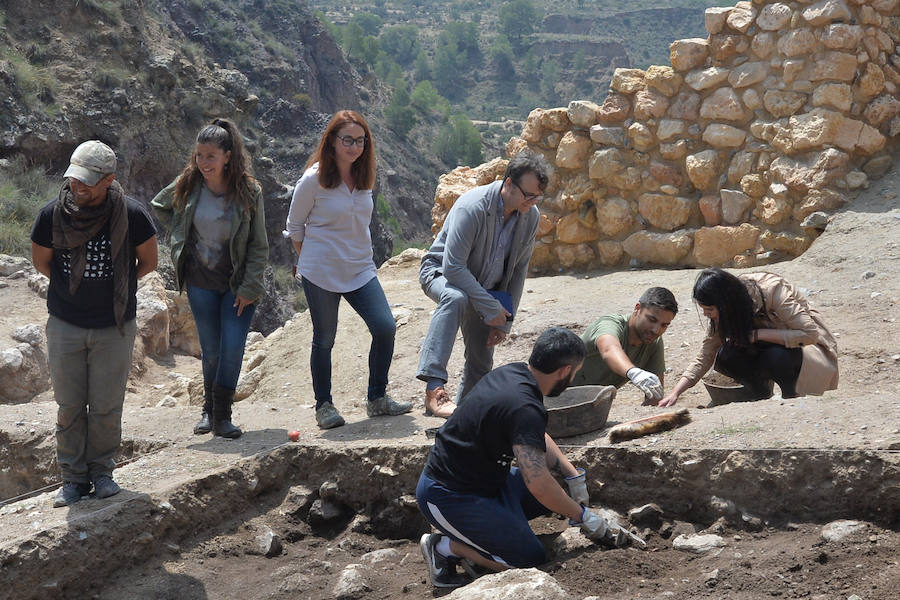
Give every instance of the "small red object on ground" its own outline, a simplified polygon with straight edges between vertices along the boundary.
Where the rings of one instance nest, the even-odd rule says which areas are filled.
[[[289,440],[297,442],[300,436],[300,432],[296,430],[293,430],[288,433]]]

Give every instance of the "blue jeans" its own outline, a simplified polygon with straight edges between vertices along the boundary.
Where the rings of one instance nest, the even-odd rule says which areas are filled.
[[[331,292],[317,286],[304,278],[302,282],[313,326],[313,333],[310,364],[317,409],[327,402],[332,402],[331,389],[332,362],[331,356],[337,330],[339,302],[343,296],[366,324],[372,337],[368,361],[369,371],[367,398],[373,400],[385,395],[389,371],[393,356],[396,325],[385,295],[377,277],[373,277],[370,281],[357,290],[345,293]]]
[[[530,527],[528,521],[538,516],[549,514],[549,510],[538,502],[528,489],[518,468],[512,467],[498,497],[486,497],[452,491],[422,472],[416,490],[417,502],[422,513],[431,524],[452,539],[472,547],[488,559],[515,567],[532,567],[546,562],[545,548]]]
[[[187,295],[197,329],[202,352],[202,369],[205,384],[210,387],[216,384],[233,391],[236,388],[241,369],[246,340],[256,305],[252,304],[245,307],[240,316],[237,315],[237,309],[234,305],[236,297],[230,290],[223,292],[197,287],[187,284]]]

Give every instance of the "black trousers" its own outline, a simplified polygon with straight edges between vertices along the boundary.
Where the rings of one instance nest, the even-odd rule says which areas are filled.
[[[751,390],[761,399],[771,397],[770,382],[774,380],[778,385],[784,398],[797,397],[796,384],[801,369],[803,356],[801,348],[787,348],[783,346],[766,342],[758,342],[748,347],[739,347],[725,343],[718,352],[714,369],[732,378]]]

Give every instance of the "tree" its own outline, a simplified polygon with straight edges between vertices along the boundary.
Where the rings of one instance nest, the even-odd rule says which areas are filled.
[[[387,28],[383,31],[379,38],[382,49],[393,57],[400,65],[407,66],[413,63],[419,53],[422,49],[418,37],[418,31],[416,27],[411,25],[400,25]]]
[[[421,113],[426,114],[435,113],[448,114],[450,110],[450,105],[448,101],[438,93],[430,81],[426,80],[416,85],[411,94],[410,99],[411,105]]]
[[[495,37],[494,41],[487,51],[488,60],[491,65],[498,80],[509,81],[513,81],[516,75],[514,63],[514,56],[513,51],[508,39],[504,35],[500,34]]]
[[[347,25],[356,24],[362,28],[366,35],[376,36],[378,35],[383,23],[382,18],[375,14],[367,12],[355,13],[349,21]]]
[[[478,33],[476,25],[471,23],[450,22],[438,38],[434,58],[432,71],[433,81],[440,93],[446,97],[460,97],[464,73],[477,62],[480,56],[478,45]]]
[[[406,136],[415,124],[415,114],[413,109],[410,105],[410,96],[408,91],[404,85],[395,88],[391,101],[386,107],[384,113],[390,128],[402,137]]]
[[[538,19],[538,14],[531,0],[512,0],[500,7],[499,16],[499,28],[501,33],[505,34],[515,48],[520,49],[522,46],[523,38],[533,33],[535,25]]]
[[[544,100],[549,104],[554,104],[559,101],[556,87],[560,79],[560,68],[558,63],[553,59],[549,59],[544,61],[541,69],[542,73],[540,85],[541,93]]]
[[[414,65],[414,78],[416,82],[419,82],[431,79],[432,76],[427,55],[424,50],[420,50],[416,57]]]
[[[458,114],[450,117],[445,125],[444,124],[434,142],[434,151],[445,164],[456,166],[461,165],[471,166],[480,164],[483,160],[482,143],[480,134],[466,115]]]

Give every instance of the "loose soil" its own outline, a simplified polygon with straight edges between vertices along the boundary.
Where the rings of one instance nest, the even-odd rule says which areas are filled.
[[[395,418],[366,418],[364,401],[368,336],[360,319],[343,304],[334,355],[334,398],[348,425],[325,432],[316,429],[308,364],[311,328],[307,314],[300,314],[265,340],[247,349],[260,354],[265,375],[253,395],[235,406],[234,420],[247,433],[235,442],[190,434],[199,410],[180,395],[173,406],[158,406],[163,397],[180,393],[176,373],[191,377],[200,371],[197,359],[176,353],[146,362],[146,374],[130,381],[123,416],[124,438],[133,460],[115,472],[124,494],[105,500],[88,499],[68,509],[51,508],[53,490],[0,508],[0,546],[9,548],[62,524],[97,514],[133,497],[156,495],[287,443],[287,430],[300,429],[300,443],[340,453],[342,449],[381,446],[414,449],[431,444],[424,431],[442,422],[422,415],[423,386],[414,377],[418,353],[433,307],[416,283],[416,264],[381,268],[379,276],[399,321],[390,393],[415,402],[414,412]],[[840,388],[821,397],[781,398],[711,407],[702,384],[685,393],[677,407],[689,408],[693,422],[679,429],[617,444],[632,451],[736,449],[856,449],[894,458],[900,446],[900,335],[897,322],[900,299],[900,211],[896,197],[899,175],[891,172],[833,218],[825,232],[800,259],[759,268],[779,273],[804,289],[839,341],[841,377]],[[603,550],[589,547],[543,566],[574,596],[689,599],[699,597],[755,598],[777,596],[792,598],[895,598],[900,580],[900,539],[894,517],[840,542],[824,542],[819,521],[794,523],[772,518],[753,531],[740,522],[670,521],[671,536],[648,530],[648,549]],[[367,598],[429,598],[436,594],[427,583],[416,540],[386,538],[347,527],[324,531],[290,520],[279,512],[280,498],[271,497],[251,509],[234,510],[223,500],[218,523],[173,543],[151,547],[112,577],[90,580],[88,598],[329,598],[343,568],[369,551],[393,547],[400,555],[392,564],[371,566]],[[612,312],[628,313],[645,287],[659,284],[672,289],[682,309],[665,336],[668,387],[697,352],[705,324],[689,299],[696,270],[638,269],[529,279],[511,337],[496,350],[495,364],[526,359],[535,337],[549,325],[564,325],[580,331],[597,316]],[[52,391],[26,404],[0,406],[0,436],[8,438],[7,456],[29,455],[30,490],[55,479]],[[46,322],[45,305],[21,279],[6,279],[10,287],[0,290],[0,335],[19,325]],[[675,535],[710,528],[718,529],[729,545],[714,555],[695,556],[671,549]],[[607,426],[658,413],[660,409],[640,405],[641,393],[626,385],[613,402]],[[281,536],[285,553],[272,559],[249,553],[263,523]],[[610,446],[605,430],[561,440],[564,451],[575,453]],[[565,528],[565,522],[547,517],[535,525],[549,539]],[[461,339],[450,365],[453,388],[463,363]],[[7,471],[25,470],[23,461],[0,465]],[[604,495],[597,481],[592,499],[603,505]],[[121,524],[140,533],[142,522]]]

